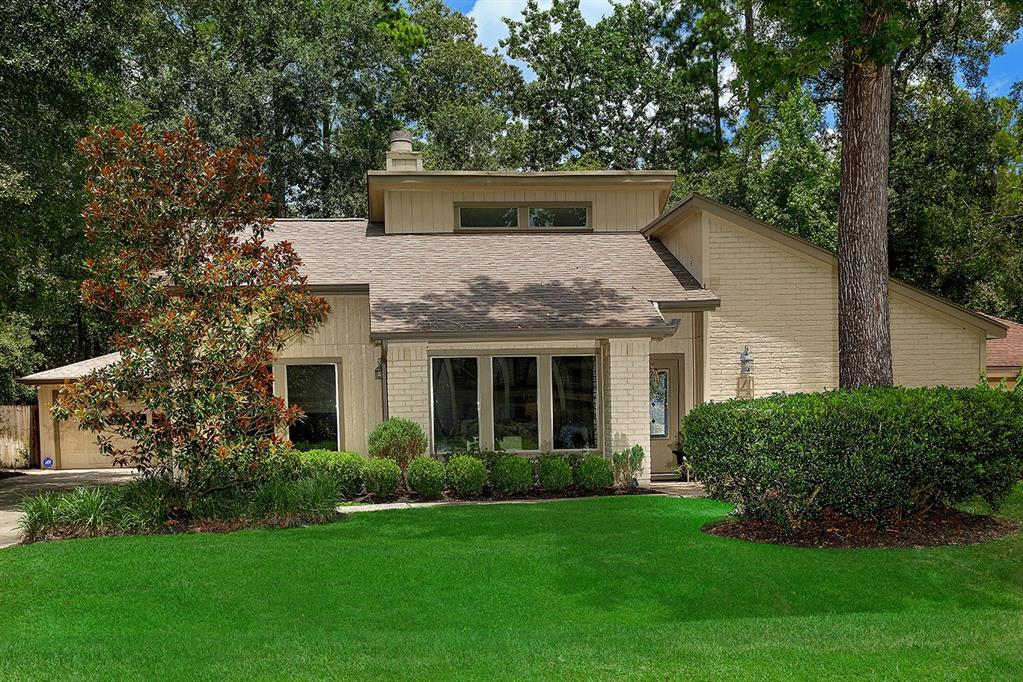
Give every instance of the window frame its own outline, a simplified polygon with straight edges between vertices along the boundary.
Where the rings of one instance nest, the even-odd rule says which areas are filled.
[[[466,354],[460,355],[432,355],[428,357],[429,383],[430,429],[430,452],[434,454],[451,454],[438,451],[436,446],[435,431],[436,418],[434,397],[435,393],[434,385],[433,364],[435,360],[448,359],[475,359],[477,368],[476,385],[477,427],[478,431],[477,438],[477,444],[481,443],[483,434],[482,400],[481,359],[480,355]]]
[[[273,362],[274,384],[274,395],[280,395],[288,406],[292,405],[288,393],[287,368],[292,365],[329,365],[334,367],[335,395],[335,410],[337,437],[337,452],[343,451],[344,442],[343,399],[341,360],[334,358],[301,358]],[[290,425],[283,428],[283,436],[291,441]],[[282,388],[278,392],[278,386]]]
[[[601,427],[602,419],[600,381],[600,371],[599,354],[595,352],[589,354],[581,353],[568,353],[556,352],[550,354],[549,380],[550,396],[549,404],[550,408],[550,443],[552,452],[563,453],[601,451],[602,442],[601,437]],[[593,358],[594,366],[594,435],[595,444],[593,448],[554,448],[554,381],[553,377],[554,367],[554,360],[559,357],[588,357]]]
[[[464,202],[454,202],[454,231],[471,233],[532,232],[536,233],[551,232],[593,232],[593,206],[591,201],[466,201]],[[571,227],[529,227],[529,210],[533,208],[583,208],[586,212],[585,226]],[[461,208],[515,208],[517,212],[517,226],[513,227],[500,226],[488,227],[461,227]]]
[[[490,368],[488,385],[490,393],[488,404],[489,413],[490,441],[493,449],[497,450],[496,431],[496,422],[494,404],[495,393],[493,388],[494,382],[494,358],[534,358],[536,365],[536,403],[537,449],[510,450],[510,452],[531,453],[539,453],[544,451],[544,439],[545,433],[543,420],[541,416],[544,391],[544,386],[541,356],[536,353],[508,353],[497,352],[490,354],[488,364]]]

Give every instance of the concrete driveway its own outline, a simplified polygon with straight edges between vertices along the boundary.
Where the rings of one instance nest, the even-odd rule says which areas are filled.
[[[115,483],[128,480],[135,472],[124,469],[89,469],[85,470],[27,470],[21,475],[0,478],[0,548],[16,544],[20,541],[20,532],[18,526],[21,514],[16,510],[22,497],[44,491],[57,491],[70,489],[79,486]]]

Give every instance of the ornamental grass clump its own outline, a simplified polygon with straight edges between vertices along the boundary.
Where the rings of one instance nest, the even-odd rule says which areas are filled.
[[[704,404],[693,409],[685,418],[685,456],[711,497],[731,503],[740,517],[767,520],[792,528],[828,512],[887,525],[913,515],[952,507],[978,495],[996,509],[1023,473],[1023,393],[980,388],[866,388]]]
[[[637,444],[629,448],[612,453],[612,465],[614,482],[617,487],[626,490],[638,488],[638,480],[642,472],[645,455],[644,449]]]

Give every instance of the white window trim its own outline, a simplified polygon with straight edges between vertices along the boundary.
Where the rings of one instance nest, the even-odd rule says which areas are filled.
[[[448,454],[437,449],[435,435],[435,413],[433,364],[435,360],[452,359],[475,359],[477,367],[476,390],[477,396],[476,402],[477,410],[477,444],[482,438],[482,417],[480,368],[481,364],[479,356],[468,354],[464,355],[441,355],[428,357],[429,383],[430,425],[430,452],[434,454]]]
[[[292,365],[329,365],[334,367],[335,395],[335,410],[337,441],[336,447],[338,452],[342,451],[342,446],[344,435],[343,431],[342,408],[343,410],[341,383],[340,361],[327,359],[303,359],[299,360],[290,360],[274,363],[274,367],[283,367],[282,396],[286,405],[290,407],[291,403],[288,393],[288,367]],[[290,442],[290,425],[285,430],[285,435]],[[277,383],[275,380],[275,395]]]
[[[601,451],[601,410],[600,373],[599,358],[596,353],[589,354],[571,353],[556,353],[551,355],[550,380],[550,417],[551,451],[557,453],[568,453],[597,452]],[[554,422],[553,418],[554,404],[553,385],[554,359],[559,357],[591,357],[594,362],[595,383],[594,390],[595,412],[594,417],[595,439],[596,443],[593,448],[573,448],[563,449],[554,447]]]

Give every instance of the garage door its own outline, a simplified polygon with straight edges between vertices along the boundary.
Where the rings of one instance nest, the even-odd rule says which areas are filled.
[[[78,427],[78,422],[71,420],[62,422],[54,422],[58,433],[60,453],[59,458],[59,466],[63,469],[98,468],[107,468],[111,466],[111,458],[101,452],[96,442],[96,434],[90,431],[81,431]]]

